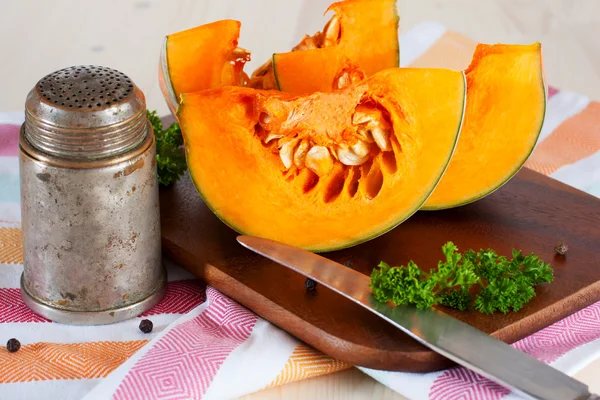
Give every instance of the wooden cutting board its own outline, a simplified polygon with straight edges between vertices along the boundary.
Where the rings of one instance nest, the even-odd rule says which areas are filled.
[[[412,259],[427,270],[442,257],[441,245],[450,239],[462,250],[490,248],[508,256],[514,247],[528,253],[533,252],[552,264],[555,271],[555,282],[537,287],[537,297],[518,313],[485,315],[474,312],[449,312],[454,316],[506,342],[511,343],[531,334],[600,299],[600,200],[528,169],[524,169],[505,186],[483,200],[452,210],[433,212],[419,212],[397,228],[374,240],[346,250],[323,254],[328,258],[345,263],[367,275],[382,260],[395,265],[403,264]],[[302,276],[242,248],[236,241],[236,233],[216,218],[201,200],[189,178],[185,177],[172,188],[162,190],[160,198],[163,245],[165,255],[257,314],[325,353],[352,364],[377,369],[420,372],[437,370],[452,365],[449,361],[424,347],[384,321],[350,301],[321,286],[313,292],[306,292]],[[563,239],[570,247],[565,257],[554,255],[554,244]]]

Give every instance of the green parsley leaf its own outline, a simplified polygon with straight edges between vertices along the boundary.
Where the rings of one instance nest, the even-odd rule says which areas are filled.
[[[467,287],[461,287],[458,289],[456,289],[445,291],[441,294],[439,304],[462,311],[469,309],[472,302],[472,298]]]
[[[446,260],[439,262],[436,271],[424,272],[412,260],[406,266],[392,267],[383,261],[371,274],[371,287],[376,300],[382,302],[390,302],[396,305],[414,305],[419,308],[428,308],[439,304],[463,311],[472,307],[482,313],[492,313],[498,311],[505,313],[520,311],[535,295],[534,286],[543,283],[550,283],[553,279],[553,271],[549,264],[543,262],[536,255],[523,256],[521,251],[513,251],[511,261],[490,249],[477,251],[469,250],[461,254],[452,242],[448,242],[441,247]]]
[[[158,179],[160,185],[167,187],[174,183],[183,175],[187,168],[183,144],[183,139],[179,124],[173,123],[165,130],[163,130],[163,125],[161,120],[155,111],[147,111],[148,118],[153,128],[156,140],[156,155]]]

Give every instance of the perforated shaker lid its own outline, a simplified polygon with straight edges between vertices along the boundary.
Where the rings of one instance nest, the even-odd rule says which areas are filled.
[[[69,160],[96,160],[115,156],[128,152],[141,144],[149,133],[144,95],[126,75],[116,70],[100,66],[74,66],[51,73],[40,80],[27,96],[25,113],[24,136],[31,146],[48,155]]]

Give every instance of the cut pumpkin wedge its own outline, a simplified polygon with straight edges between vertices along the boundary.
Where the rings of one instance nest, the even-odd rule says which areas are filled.
[[[164,97],[167,101],[172,113],[175,114],[180,94],[187,92],[193,92],[216,87],[245,84],[248,77],[243,71],[244,63],[249,61],[250,53],[238,47],[238,40],[240,32],[241,22],[233,20],[221,20],[169,35],[165,39],[162,47],[159,68],[159,83]]]
[[[348,59],[355,63],[369,76],[381,70],[399,66],[399,51],[398,28],[399,18],[396,6],[396,0],[348,0],[331,4],[327,11],[333,11],[335,15],[325,28],[316,44],[319,48],[304,45],[296,51],[272,55],[274,77],[280,91],[298,94],[330,91],[335,86],[334,77],[341,70]],[[304,41],[310,43],[313,37],[305,37]]]
[[[465,80],[463,72],[435,69],[394,69],[382,71],[361,82],[336,91],[300,96],[279,92],[237,87],[227,87],[183,94],[178,113],[184,139],[188,166],[192,180],[205,202],[220,219],[238,232],[272,239],[317,252],[346,248],[379,236],[407,219],[423,205],[442,176],[453,153],[461,127],[465,102]]]
[[[438,186],[422,208],[425,210],[444,209],[463,205],[481,199],[499,188],[518,172],[531,154],[536,144],[544,121],[546,104],[546,89],[543,70],[541,45],[537,43],[530,45],[490,45],[480,44],[476,47],[471,64],[466,71],[467,85],[467,104],[463,126],[459,142],[447,170]]]

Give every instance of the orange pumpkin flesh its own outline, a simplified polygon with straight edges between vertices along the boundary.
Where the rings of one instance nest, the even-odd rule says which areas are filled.
[[[199,91],[210,88],[243,84],[247,77],[243,72],[243,66],[249,59],[249,53],[237,47],[241,23],[234,20],[221,20],[167,36],[163,45],[159,70],[159,82],[164,96],[174,114],[180,93]]]
[[[439,184],[422,209],[428,210],[443,209],[458,206],[475,201],[491,193],[500,187],[518,172],[533,151],[543,124],[546,104],[546,91],[543,72],[541,46],[538,42],[531,45],[477,45],[472,62],[466,71],[467,83],[467,103],[464,121],[458,145],[446,172]]]
[[[381,235],[406,219],[422,206],[442,176],[453,152],[461,126],[465,99],[465,81],[462,72],[431,69],[388,69],[362,82],[331,93],[316,93],[300,97],[281,92],[229,87],[183,94],[178,114],[184,138],[188,165],[193,182],[208,206],[227,224],[238,232],[273,239],[314,251],[325,251],[345,248]],[[366,144],[368,151],[359,165],[351,165],[357,158],[346,158],[348,149],[355,149],[358,143]],[[371,113],[381,119],[372,130],[364,130],[373,120],[362,121],[359,117]],[[388,134],[387,141],[376,140],[376,128],[382,128]],[[284,161],[292,152],[294,161],[286,167]],[[365,131],[369,137],[363,142]]]
[[[286,92],[300,94],[320,91],[324,92],[332,89],[333,80],[347,59],[353,60],[369,76],[381,70],[399,66],[398,15],[396,7],[396,0],[347,0],[332,4],[327,11],[335,12],[334,18],[339,19],[340,33],[336,43],[328,47],[298,51],[273,55],[272,61],[275,78],[279,89]]]

